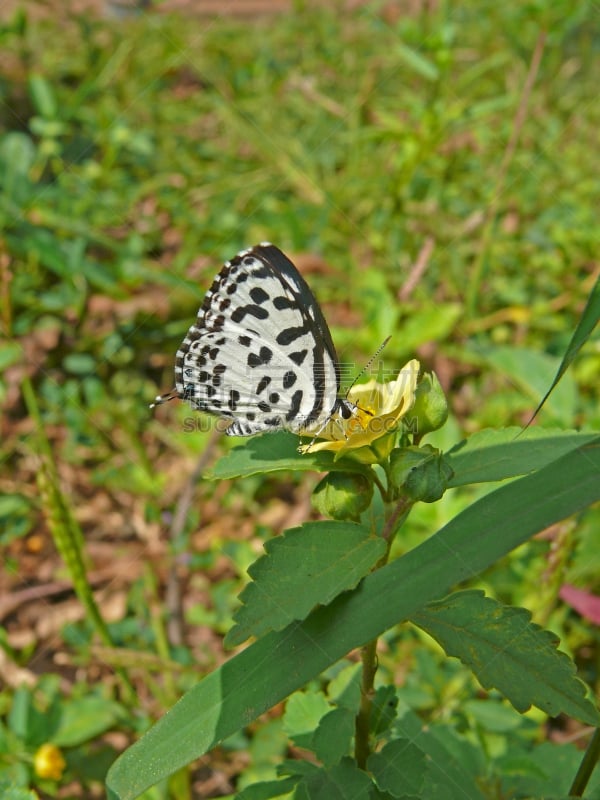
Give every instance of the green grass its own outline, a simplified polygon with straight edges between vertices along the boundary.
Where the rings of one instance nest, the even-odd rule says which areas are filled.
[[[230,483],[201,482],[182,528],[173,530],[172,517],[195,462],[205,449],[222,453],[230,443],[182,430],[186,411],[171,405],[152,415],[146,404],[171,384],[175,351],[220,263],[242,247],[268,238],[290,254],[316,257],[305,274],[326,311],[341,358],[362,365],[390,333],[384,361],[396,368],[415,355],[441,378],[452,410],[449,424],[435,435],[442,449],[481,428],[523,424],[552,380],[598,274],[597,149],[600,109],[597,99],[598,9],[591,3],[492,4],[480,0],[394,18],[375,1],[351,12],[297,5],[288,14],[245,20],[144,14],[116,22],[80,19],[35,21],[24,14],[0,25],[0,324],[0,399],[3,404],[0,517],[4,575],[11,590],[64,577],[44,520],[54,511],[36,490],[37,437],[19,387],[30,378],[65,501],[84,532],[95,568],[107,568],[111,558],[149,566],[116,577],[121,613],[108,623],[114,648],[98,655],[90,623],[80,617],[47,641],[39,631],[25,643],[17,634],[27,625],[19,607],[5,618],[1,643],[11,663],[37,676],[36,662],[49,647],[86,666],[78,676],[62,667],[63,684],[42,683],[36,702],[59,709],[59,692],[69,710],[88,695],[96,701],[95,668],[107,677],[122,669],[144,690],[140,703],[110,708],[103,731],[90,724],[70,740],[71,776],[87,788],[100,778],[86,773],[84,756],[93,751],[114,755],[106,730],[140,733],[203,673],[222,660],[221,638],[229,629],[236,595],[248,580],[244,571],[267,539],[304,506],[317,478],[255,476]],[[532,540],[483,573],[476,584],[498,599],[532,609],[535,620],[558,632],[591,687],[598,688],[598,634],[557,598],[563,582],[599,593],[597,511],[545,538]],[[381,668],[395,675],[401,658],[424,666],[417,686],[413,673],[404,689],[410,705],[426,714],[439,707],[497,754],[510,739],[473,710],[478,686],[439,662],[436,649],[390,630]],[[581,353],[538,418],[540,425],[599,428],[597,336]],[[21,757],[68,725],[40,728],[32,704],[11,678],[0,693],[0,711],[11,778],[53,794],[54,783],[35,784],[29,762]],[[215,757],[242,786],[252,774],[273,775],[271,760],[261,773],[260,747],[281,754],[286,742],[280,729],[268,749],[257,728],[246,731]],[[417,506],[395,547],[408,550],[471,503],[475,489],[453,489],[438,504]],[[186,642],[169,641],[172,609],[164,595],[169,557],[175,554],[187,604]],[[401,300],[418,258],[429,247],[425,269]],[[517,724],[519,742],[530,741],[534,716]],[[252,751],[254,767],[238,766],[238,749]],[[123,698],[110,676],[105,701]],[[52,595],[39,601],[42,614],[57,604]]]

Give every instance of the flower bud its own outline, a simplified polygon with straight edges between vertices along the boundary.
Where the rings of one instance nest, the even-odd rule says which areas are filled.
[[[391,480],[395,488],[400,490],[414,501],[433,502],[441,497],[454,473],[442,453],[430,445],[419,447],[398,448],[393,451],[390,458],[390,470]]]
[[[366,476],[357,473],[333,472],[326,475],[319,483],[313,492],[312,503],[316,510],[332,519],[358,521],[361,513],[369,507],[373,492],[373,486]]]
[[[434,372],[423,375],[416,388],[415,401],[410,413],[411,417],[416,420],[415,432],[420,436],[440,428],[446,422],[448,415],[448,406],[445,394]]]

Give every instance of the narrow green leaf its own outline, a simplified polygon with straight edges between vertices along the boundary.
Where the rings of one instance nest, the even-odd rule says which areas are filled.
[[[558,641],[555,635],[531,622],[531,613],[525,609],[505,606],[478,590],[457,592],[442,600],[429,604],[412,617],[412,621],[429,633],[443,647],[447,654],[458,658],[473,671],[485,689],[497,688],[521,714],[534,705],[551,716],[565,713],[585,723],[596,726],[600,724],[600,714],[585,696],[585,686],[577,678],[575,665],[568,656],[557,649]]]
[[[28,196],[31,190],[30,170],[36,158],[36,148],[30,136],[21,132],[12,131],[4,134],[0,139],[0,180],[2,184],[2,201],[1,205],[9,215],[19,218],[20,211],[18,207]],[[11,208],[11,201],[18,205]]]
[[[584,310],[553,380],[550,386],[532,415],[530,422],[534,419],[553,391],[580,350],[586,342],[600,320],[600,278],[598,278],[591,292]]]
[[[401,60],[417,74],[429,81],[436,81],[439,77],[439,71],[436,65],[421,53],[401,42],[396,44],[396,51]]]
[[[385,552],[386,544],[384,540],[371,534],[367,528],[350,522],[321,521],[308,523],[300,527],[286,531],[282,536],[272,539],[265,544],[266,553],[247,570],[253,581],[239,594],[242,605],[234,615],[235,623],[224,640],[227,646],[240,644],[251,636],[259,636],[271,630],[280,630],[295,620],[303,620],[316,605],[325,605],[341,592],[355,587],[360,579],[370,571]]]
[[[368,769],[372,773],[379,788],[399,798],[409,794],[420,797],[426,773],[426,761],[425,754],[408,739],[397,739],[385,745],[380,752],[374,753],[368,758],[367,765]]]
[[[489,429],[480,431],[454,446],[445,456],[455,473],[448,484],[452,487],[483,482],[502,480],[524,474],[540,468],[562,456],[570,451],[587,444],[597,437],[597,433],[590,433],[541,428],[531,428],[524,430],[516,426],[501,430]]]
[[[54,119],[57,115],[58,109],[58,105],[52,83],[40,74],[31,73],[28,79],[28,86],[31,99],[36,112],[41,116],[48,119]]]
[[[314,751],[317,757],[325,767],[330,767],[338,763],[344,756],[348,756],[355,728],[355,714],[348,709],[338,708],[332,710],[322,718],[313,736],[312,745],[310,749]]]
[[[453,586],[482,571],[540,530],[600,500],[600,436],[590,444],[569,453],[535,473],[513,481],[478,500],[428,540],[399,559],[367,576],[354,591],[341,594],[329,606],[316,609],[301,623],[294,622],[282,631],[269,633],[207,676],[184,696],[143,738],[121,755],[108,772],[107,783],[109,797],[130,800],[155,783],[195,759],[250,722],[354,648],[365,644],[392,626],[414,615],[428,602],[446,595]]]
[[[206,478],[220,480],[286,470],[327,472],[334,471],[369,473],[371,468],[348,459],[341,459],[335,462],[333,453],[323,452],[300,454],[297,449],[301,440],[297,435],[285,432],[276,432],[254,437],[235,447],[203,474]]]

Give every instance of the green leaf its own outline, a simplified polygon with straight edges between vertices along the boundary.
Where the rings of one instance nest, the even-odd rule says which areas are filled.
[[[351,650],[371,640],[398,623],[415,615],[425,604],[448,593],[451,587],[482,571],[537,532],[600,499],[600,436],[588,445],[571,452],[537,472],[503,486],[475,502],[432,537],[397,560],[367,576],[354,591],[341,594],[330,606],[317,608],[305,621],[293,623],[282,631],[267,634],[197,683],[153,728],[115,761],[106,778],[110,797],[130,800],[158,781],[198,757],[259,716]]]
[[[31,190],[31,182],[29,176],[29,172],[35,160],[36,151],[33,141],[27,134],[13,131],[5,134],[0,140],[0,182],[2,186],[2,193],[10,200],[18,204],[24,202]]]
[[[408,46],[401,42],[397,42],[395,50],[400,59],[418,75],[432,82],[438,80],[440,76],[438,68],[433,62],[428,59],[420,52]]]
[[[240,594],[240,600],[243,604],[234,615],[235,624],[226,636],[225,643],[228,647],[240,644],[251,636],[260,636],[271,630],[280,630],[295,620],[304,619],[315,605],[325,605],[343,591],[354,588],[361,578],[370,571],[385,552],[386,544],[384,540],[371,534],[367,528],[351,522],[320,521],[306,524],[299,528],[288,530],[281,536],[268,541],[265,545],[266,554],[257,560],[247,571],[253,580]]]
[[[381,751],[370,755],[367,762],[367,767],[372,774],[379,788],[399,798],[409,794],[420,798],[425,777],[426,767],[426,761],[425,754],[408,739],[397,739],[385,745]]]
[[[575,677],[576,667],[568,656],[557,649],[558,641],[555,635],[531,622],[531,613],[525,609],[504,606],[477,589],[456,593],[442,600],[429,604],[411,619],[435,638],[448,654],[457,657],[473,671],[485,689],[497,688],[519,712],[524,712],[534,705],[552,717],[564,713],[590,725],[600,725],[600,714],[586,697],[584,684]]]
[[[485,358],[489,364],[505,374],[511,382],[523,391],[534,401],[544,393],[557,369],[557,359],[535,350],[505,346],[479,348],[478,353]],[[575,411],[576,397],[576,386],[574,380],[570,376],[558,387],[547,407],[548,413],[557,421],[565,425],[572,425]]]
[[[394,686],[381,686],[376,691],[373,700],[370,718],[370,728],[373,735],[377,738],[387,731],[396,717],[397,711],[398,700]]]
[[[94,374],[97,368],[97,361],[90,355],[86,353],[69,353],[63,360],[63,366],[66,372],[78,375]]]
[[[348,459],[334,460],[334,454],[327,452],[300,454],[297,449],[300,441],[298,436],[284,432],[276,432],[254,437],[241,445],[235,447],[212,467],[203,474],[205,478],[221,480],[287,470],[315,471],[320,472],[340,471],[345,472],[357,472],[368,475],[371,468]]]
[[[343,668],[334,678],[330,680],[327,689],[328,699],[337,706],[345,708],[356,714],[360,706],[361,692],[362,668],[360,663],[353,663]]]
[[[587,303],[554,378],[552,383],[533,413],[530,421],[534,419],[553,391],[580,350],[587,341],[600,319],[600,278],[598,278],[588,299]]]
[[[457,303],[441,303],[426,306],[411,313],[407,318],[403,319],[400,327],[402,332],[401,343],[403,353],[412,354],[425,342],[441,342],[451,337],[452,331],[463,314],[463,307]]]
[[[0,795],[3,800],[39,800],[38,794],[32,790],[16,786],[13,783],[2,780],[0,783]]]
[[[448,483],[452,487],[476,483],[502,480],[524,474],[540,468],[564,455],[570,451],[587,444],[597,438],[597,433],[582,433],[557,429],[531,428],[524,430],[517,427],[512,427],[501,430],[488,429],[480,431],[454,446],[445,456],[455,473]]]
[[[28,86],[31,99],[36,112],[41,116],[48,119],[52,119],[57,116],[58,106],[53,86],[46,78],[39,74],[30,74],[28,80]]]
[[[461,706],[461,711],[473,720],[484,730],[494,733],[506,733],[516,730],[522,726],[522,717],[511,707],[506,705],[500,699],[492,698],[485,699],[473,699],[465,701]]]
[[[344,759],[341,763],[329,769],[319,769],[311,774],[303,777],[298,785],[294,796],[295,800],[369,800],[373,785],[371,780],[367,774],[356,766],[350,759]]]
[[[293,790],[297,783],[297,778],[289,778],[281,780],[260,782],[247,787],[241,791],[236,793],[235,800],[270,800],[289,795],[289,793]]]
[[[313,736],[321,720],[332,709],[321,691],[308,690],[301,692],[295,692],[289,699],[286,705],[283,728],[286,733],[298,746],[311,749]]]
[[[516,797],[567,800],[580,795],[569,795],[569,789],[582,760],[582,752],[572,743],[557,745],[550,742],[542,742],[519,758],[515,764],[513,748],[497,760],[497,767],[502,779],[502,796],[510,798]],[[596,768],[587,785],[583,797],[593,800],[600,797],[600,771]],[[550,786],[553,794],[547,794]],[[523,763],[525,757],[529,763]]]
[[[325,767],[329,767],[339,762],[343,757],[348,755],[355,728],[355,714],[347,708],[337,708],[329,712],[321,719],[317,729],[314,733],[311,748]]]
[[[399,737],[412,742],[426,755],[428,765],[422,797],[433,800],[483,800],[484,795],[478,785],[481,775],[485,774],[487,767],[480,749],[470,742],[459,736],[453,728],[440,724],[433,726],[424,725],[420,717],[402,702],[398,714],[398,718],[392,729]]]
[[[53,743],[61,747],[71,747],[79,745],[94,738],[114,726],[124,712],[118,704],[101,697],[88,696],[77,699],[63,705],[58,730],[52,738]]]
[[[23,349],[20,343],[7,340],[0,342],[0,372],[13,364],[20,362],[24,359]]]

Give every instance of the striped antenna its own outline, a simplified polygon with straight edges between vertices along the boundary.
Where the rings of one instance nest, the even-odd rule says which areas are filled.
[[[375,360],[386,346],[392,338],[390,334],[381,344],[373,355],[367,362],[356,376],[348,389],[346,393],[346,399],[350,391],[357,382],[360,377],[369,369]]]

